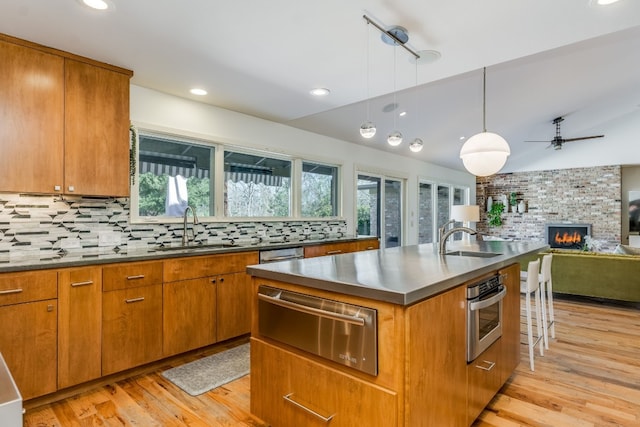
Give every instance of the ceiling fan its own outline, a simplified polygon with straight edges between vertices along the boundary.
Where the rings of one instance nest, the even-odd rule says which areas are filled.
[[[547,142],[551,144],[546,148],[552,147],[556,150],[562,150],[562,145],[566,142],[570,142],[574,141],[601,138],[605,135],[597,135],[581,137],[571,138],[562,138],[560,129],[561,123],[565,119],[562,117],[556,117],[552,122],[556,127],[556,134],[554,138],[550,141],[524,141],[527,142]]]

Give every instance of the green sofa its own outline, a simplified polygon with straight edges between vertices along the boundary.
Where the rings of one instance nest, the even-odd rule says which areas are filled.
[[[633,302],[640,302],[640,255],[630,255],[561,250],[550,250],[553,254],[552,273],[553,289],[554,293],[583,296]],[[526,271],[528,263],[533,257],[521,260],[521,271]]]

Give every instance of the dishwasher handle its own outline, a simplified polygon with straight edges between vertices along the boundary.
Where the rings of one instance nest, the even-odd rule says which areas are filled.
[[[360,326],[365,326],[365,319],[357,316],[351,316],[324,310],[297,303],[260,293],[258,293],[258,299],[276,305],[293,310],[326,318]]]

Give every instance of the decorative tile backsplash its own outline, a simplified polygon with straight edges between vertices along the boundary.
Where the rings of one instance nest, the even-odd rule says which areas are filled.
[[[29,259],[48,259],[56,257],[62,252],[89,254],[100,254],[116,251],[143,250],[161,246],[174,246],[182,244],[183,223],[130,224],[129,219],[129,198],[102,199],[53,196],[40,196],[0,193],[0,262]],[[343,219],[322,221],[286,221],[224,222],[200,223],[195,226],[195,240],[204,244],[229,243],[245,246],[261,244],[334,239],[346,236],[346,223]],[[193,225],[189,223],[189,237]]]

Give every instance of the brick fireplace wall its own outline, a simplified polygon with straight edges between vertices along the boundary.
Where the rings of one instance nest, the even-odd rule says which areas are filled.
[[[621,166],[605,166],[603,167],[580,168],[499,174],[487,177],[478,177],[476,183],[476,203],[480,206],[481,220],[477,225],[478,230],[487,234],[508,239],[546,241],[545,223],[587,223],[592,225],[591,237],[602,243],[601,251],[609,251],[614,249],[621,239]],[[508,199],[511,192],[517,193],[517,199],[525,201],[526,208],[524,213],[505,212],[502,216],[503,226],[489,228],[486,215],[487,199],[490,195],[496,202],[504,193]]]

